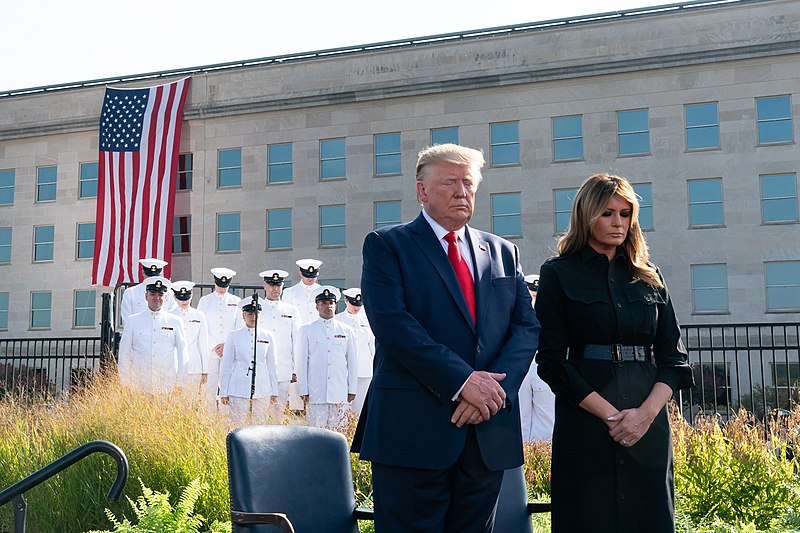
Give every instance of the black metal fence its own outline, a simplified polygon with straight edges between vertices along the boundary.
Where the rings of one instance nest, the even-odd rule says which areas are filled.
[[[757,324],[705,325],[683,326],[683,338],[689,354],[689,360],[694,370],[695,388],[681,392],[681,403],[685,417],[690,420],[698,413],[718,413],[725,419],[743,407],[761,419],[768,413],[789,409],[800,400],[800,355],[799,351],[800,323],[763,323]]]

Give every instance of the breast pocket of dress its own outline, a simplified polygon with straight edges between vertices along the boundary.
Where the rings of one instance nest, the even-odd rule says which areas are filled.
[[[625,294],[628,301],[632,308],[637,311],[632,315],[640,322],[633,329],[649,337],[653,338],[656,332],[658,320],[659,311],[666,303],[660,293],[652,287],[641,281],[636,282],[625,286]]]

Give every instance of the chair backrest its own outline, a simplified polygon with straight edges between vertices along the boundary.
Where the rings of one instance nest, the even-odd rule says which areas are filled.
[[[533,533],[532,520],[527,508],[528,496],[523,467],[516,468],[505,471],[498,500],[494,533]]]
[[[297,533],[358,533],[357,523],[354,517],[355,502],[348,444],[343,435],[325,429],[302,426],[245,426],[230,432],[227,441],[231,510],[257,513],[274,512],[286,514]],[[274,526],[238,524],[233,528],[237,533],[276,532]]]

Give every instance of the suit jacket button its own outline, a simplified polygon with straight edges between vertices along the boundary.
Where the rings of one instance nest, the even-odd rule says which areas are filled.
[[[479,353],[481,352],[481,346],[479,345],[477,346],[476,347],[476,352]]]

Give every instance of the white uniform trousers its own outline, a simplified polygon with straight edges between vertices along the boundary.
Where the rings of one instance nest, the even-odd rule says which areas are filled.
[[[209,359],[208,378],[205,387],[205,394],[208,401],[213,408],[215,406],[218,398],[219,378],[220,366],[221,358],[212,350]]]
[[[310,403],[306,405],[306,417],[308,425],[328,429],[333,429],[341,425],[344,413],[343,409],[346,405],[342,404],[326,404],[328,403],[318,404]]]
[[[352,404],[352,410],[356,413],[360,415],[361,411],[362,411],[367,391],[372,379],[371,377],[358,377],[358,387],[356,396]]]
[[[228,415],[235,424],[240,425],[255,425],[262,424],[269,419],[270,398],[254,398],[252,401],[252,418],[250,414],[250,399],[231,396],[229,396],[229,404]]]
[[[184,374],[186,373],[178,375],[178,386],[182,389],[187,396],[192,397],[196,396],[199,398],[204,398],[206,385],[205,384],[201,384],[202,374]]]
[[[552,438],[555,415],[555,396],[549,388],[543,388],[536,374],[536,365],[533,364],[524,378],[519,391],[518,400],[520,407],[520,412],[522,435],[523,441],[540,440],[547,440]]]

